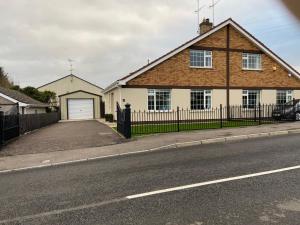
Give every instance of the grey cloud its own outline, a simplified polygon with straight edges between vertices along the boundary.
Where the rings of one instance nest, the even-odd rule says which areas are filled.
[[[68,74],[68,58],[74,59],[75,73],[80,76],[103,87],[118,78],[145,64],[148,58],[152,60],[188,40],[196,35],[196,16],[194,12],[196,5],[196,0],[108,0],[53,0],[49,1],[43,0],[0,0],[1,13],[0,18],[0,44],[0,65],[5,67],[6,71],[23,86],[30,85],[36,86]],[[279,8],[279,4],[274,4],[274,0],[222,0],[216,8],[218,22],[229,17],[233,18],[246,25],[255,32],[257,28],[264,29],[260,24],[271,23],[264,20],[274,13],[282,13]],[[257,4],[261,5],[261,10],[256,10],[255,16],[246,12],[253,11]],[[201,12],[201,17],[210,16],[211,12],[207,9]],[[294,38],[299,39],[300,31]],[[211,0],[205,0],[207,6]]]

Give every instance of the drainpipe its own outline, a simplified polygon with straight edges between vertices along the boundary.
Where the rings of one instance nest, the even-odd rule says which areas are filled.
[[[229,121],[230,117],[230,25],[227,25],[227,29],[226,46],[226,96],[227,114],[227,118]]]

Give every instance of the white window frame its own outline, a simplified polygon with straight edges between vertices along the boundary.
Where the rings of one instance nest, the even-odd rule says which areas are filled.
[[[277,90],[276,93],[276,104],[280,105],[278,103],[278,96],[279,92],[286,92],[283,94],[287,95],[285,96],[286,100],[285,98],[285,103],[286,103],[293,100],[293,91],[291,90]]]
[[[242,53],[242,69],[245,70],[249,70],[258,71],[262,70],[262,56],[261,54],[247,53]],[[259,57],[255,60],[259,60],[257,61],[258,65],[254,68],[255,67],[250,67],[251,63],[250,62],[250,57]],[[244,65],[244,60],[246,60],[246,68]]]
[[[212,51],[204,50],[197,50],[191,49],[190,52],[190,67],[193,68],[211,68],[209,69],[213,68],[213,53]],[[192,65],[191,54],[193,54],[194,53],[203,53],[204,55],[204,65],[202,66],[198,66]],[[206,66],[208,61],[210,61],[210,66]]]
[[[253,92],[254,91],[258,93],[259,95],[258,99],[256,99],[257,103],[256,101],[256,106],[258,106],[258,105],[261,101],[261,90],[242,90],[242,104],[243,109],[247,109],[248,110],[255,109],[250,107],[249,109],[249,92]],[[247,103],[245,108],[244,104],[244,99],[243,97],[247,97]]]
[[[172,102],[171,97],[172,99],[171,94],[171,90],[169,89],[148,89],[147,96],[147,108],[149,112],[168,112],[172,110],[172,106],[171,105]],[[170,96],[169,103],[169,109],[165,110],[156,110],[157,103],[156,100],[156,93],[159,92],[169,92],[169,98]],[[153,96],[154,98],[154,109],[152,110],[149,109],[149,96]]]
[[[211,110],[212,108],[212,90],[208,89],[191,89],[190,94],[190,110],[195,111],[204,111]],[[204,108],[202,109],[192,109],[192,93],[200,93],[198,92],[203,92],[204,98],[203,102]],[[209,108],[206,108],[207,105],[206,98],[207,97],[209,96],[210,98],[210,103]]]

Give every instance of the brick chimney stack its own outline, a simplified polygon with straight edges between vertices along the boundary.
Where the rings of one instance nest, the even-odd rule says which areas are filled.
[[[213,28],[213,23],[209,21],[211,20],[207,19],[204,18],[202,22],[200,23],[199,28],[199,34],[201,35],[205,33]]]

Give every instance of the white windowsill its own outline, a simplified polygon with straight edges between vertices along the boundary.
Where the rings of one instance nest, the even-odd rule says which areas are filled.
[[[201,112],[211,112],[214,110],[212,109],[204,109],[194,110],[190,109],[190,112],[194,113]]]
[[[246,68],[242,68],[243,71],[263,71],[263,69],[252,69],[248,68],[250,69]]]
[[[259,111],[258,105],[256,109],[252,108],[242,108],[242,111]]]
[[[149,110],[145,112],[156,113],[165,113],[174,112],[171,110]],[[174,111],[175,111],[175,110],[174,109]]]
[[[203,67],[193,66],[189,66],[190,68],[197,69],[213,69],[213,67]]]

